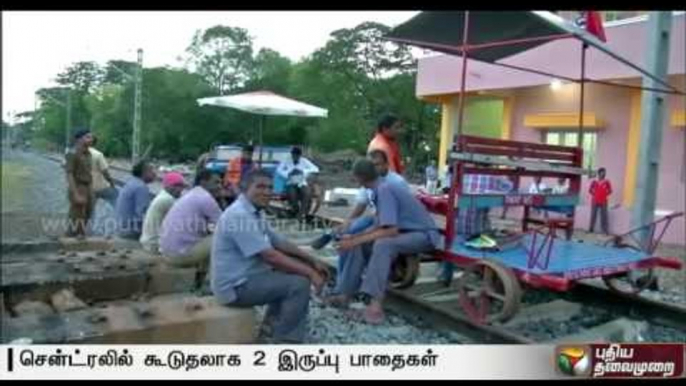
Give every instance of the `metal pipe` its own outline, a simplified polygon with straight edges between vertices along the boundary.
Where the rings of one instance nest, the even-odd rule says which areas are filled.
[[[550,41],[574,37],[574,34],[568,33],[563,34],[548,35],[539,37],[529,38],[512,39],[480,44],[456,46],[445,44],[423,42],[411,39],[395,38],[390,37],[385,39],[393,42],[415,45],[430,48],[432,47],[440,49],[446,49],[451,51],[460,52],[466,49],[470,51],[475,51],[480,49],[496,47],[541,41]]]
[[[139,161],[140,151],[140,141],[141,119],[141,108],[142,98],[141,94],[142,72],[143,49],[138,49],[137,65],[136,69],[134,89],[134,108],[132,142],[132,165]]]
[[[455,139],[455,143],[458,147],[458,151],[460,150],[459,146],[463,123],[464,113],[464,106],[466,83],[466,75],[468,51],[469,22],[470,12],[465,10],[464,14],[463,49],[462,53],[463,59],[462,68],[461,87],[458,111],[458,122],[457,135]],[[455,198],[458,188],[461,188],[461,164],[458,160],[458,167],[453,168],[451,188],[449,192],[448,205],[446,237],[446,246],[450,249],[455,233]],[[459,216],[459,207],[456,215]]]
[[[499,62],[488,62],[489,64],[512,69],[544,76],[556,78],[575,83],[580,83],[579,79],[568,77],[547,72]],[[686,95],[686,92],[680,90],[672,91],[656,88],[618,84],[606,81],[597,80],[586,78],[585,82],[601,84],[616,87],[621,87],[633,89],[637,89],[677,95]]]
[[[65,153],[69,147],[71,130],[71,108],[72,104],[71,99],[71,88],[66,88],[67,95],[66,112],[66,116],[65,139]]]
[[[580,106],[579,123],[577,139],[577,147],[582,148],[583,125],[584,105],[585,83],[586,57],[586,51],[588,47],[585,43],[582,43],[581,62],[581,70],[580,93]]]
[[[263,151],[263,133],[266,123],[266,115],[262,115],[260,120],[259,137],[259,150],[258,163],[258,167],[260,168],[262,167]]]

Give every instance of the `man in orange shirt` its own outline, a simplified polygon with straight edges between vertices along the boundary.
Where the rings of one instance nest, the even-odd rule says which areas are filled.
[[[254,146],[250,145],[244,145],[242,148],[242,152],[241,157],[237,157],[230,160],[227,166],[223,181],[223,185],[229,192],[231,201],[240,194],[240,182],[252,171],[256,169],[256,165],[253,161]]]
[[[379,122],[377,126],[377,131],[375,136],[368,145],[367,154],[377,149],[386,153],[390,170],[399,174],[403,173],[404,169],[400,152],[400,147],[396,141],[401,125],[401,121],[396,116],[390,115],[385,115]]]

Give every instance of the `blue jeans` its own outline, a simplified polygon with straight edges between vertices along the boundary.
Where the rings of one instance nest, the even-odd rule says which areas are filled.
[[[363,232],[374,224],[374,216],[364,215],[351,222],[347,229],[343,231],[343,234],[353,235],[362,233]],[[337,282],[340,282],[342,272],[343,272],[344,263],[347,256],[347,254],[342,254],[344,255],[339,255],[337,266]]]
[[[270,271],[249,276],[246,282],[236,288],[236,300],[228,305],[243,306],[268,305],[265,317],[265,323],[271,327],[273,332],[273,338],[279,342],[302,342],[306,339],[307,331],[307,321],[310,297],[310,281],[301,276],[277,271]]]

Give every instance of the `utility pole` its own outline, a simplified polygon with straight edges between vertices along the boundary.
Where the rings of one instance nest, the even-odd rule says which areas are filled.
[[[642,113],[638,160],[638,171],[635,188],[636,192],[636,200],[633,211],[633,226],[638,227],[654,222],[661,145],[663,132],[666,103],[666,94],[644,90],[642,94],[641,109]],[[672,11],[661,11],[659,12],[650,12],[648,24],[648,35],[645,54],[646,71],[666,82],[670,47],[670,34],[672,22]],[[643,87],[656,89],[661,86],[656,80],[643,76]],[[650,235],[646,229],[638,234],[642,247],[646,247],[650,241]]]
[[[133,129],[132,146],[132,164],[135,164],[138,160],[140,153],[141,106],[141,95],[142,71],[143,49],[138,49],[137,53],[138,53],[136,73],[135,72],[134,107]]]
[[[71,89],[67,87],[66,92],[67,93],[66,100],[66,117],[65,138],[65,154],[69,147],[71,130]]]

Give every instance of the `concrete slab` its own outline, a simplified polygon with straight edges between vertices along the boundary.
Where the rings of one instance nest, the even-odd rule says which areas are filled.
[[[30,258],[31,254],[26,254],[26,259],[19,261],[18,258],[9,263],[2,263],[1,288],[6,295],[6,300],[10,306],[25,300],[35,300],[49,302],[54,293],[66,288],[71,288],[76,296],[87,302],[125,298],[148,291],[153,295],[168,293],[192,291],[194,284],[196,270],[191,268],[177,268],[165,267],[160,261],[160,257],[138,250],[113,249],[105,251],[88,251],[74,252],[62,251],[58,253],[42,254],[35,261]]]
[[[81,251],[104,250],[109,250],[115,247],[114,241],[112,238],[94,237],[90,237],[83,239],[68,237],[59,238],[59,243],[64,250],[69,251]]]
[[[3,320],[4,338],[6,342],[21,338],[30,338],[35,344],[48,343],[116,343],[139,344],[243,344],[253,342],[256,314],[253,308],[231,308],[220,305],[211,297],[199,297],[178,294],[158,297],[146,302],[121,301],[112,303],[102,308],[90,308],[58,315],[39,317],[34,315]]]

